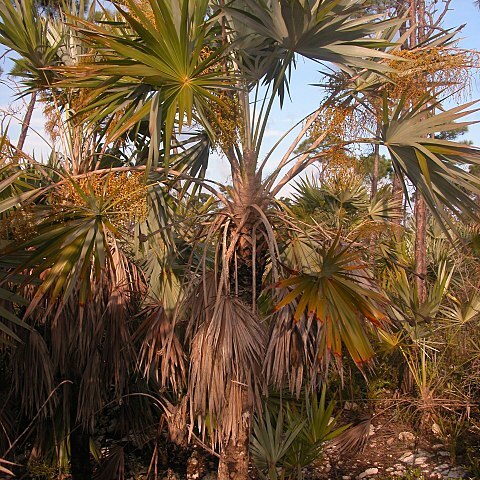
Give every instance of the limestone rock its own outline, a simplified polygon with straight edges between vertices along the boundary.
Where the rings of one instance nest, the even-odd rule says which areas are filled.
[[[409,444],[414,443],[416,438],[414,434],[410,432],[406,431],[399,433],[398,438],[401,441],[407,444]]]
[[[378,468],[368,468],[368,469],[361,473],[357,478],[360,480],[367,477],[372,476],[377,474],[379,470]]]

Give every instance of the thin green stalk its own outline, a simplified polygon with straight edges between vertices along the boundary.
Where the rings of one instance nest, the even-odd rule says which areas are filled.
[[[259,151],[263,140],[264,133],[266,129],[268,122],[270,113],[274,103],[276,99],[276,95],[282,82],[287,69],[293,57],[293,52],[289,52],[285,60],[279,75],[276,80],[273,87],[272,94],[268,103],[268,105],[264,115],[262,125],[258,137],[255,137],[255,152],[258,158]]]

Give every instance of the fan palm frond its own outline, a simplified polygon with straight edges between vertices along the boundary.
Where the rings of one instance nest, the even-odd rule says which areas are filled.
[[[329,247],[320,248],[316,265],[311,264],[309,268],[280,282],[279,287],[289,288],[290,292],[275,306],[278,311],[295,300],[297,305],[294,315],[294,321],[299,322],[306,317],[319,322],[318,354],[327,362],[331,353],[340,363],[342,355],[342,342],[346,345],[349,354],[360,367],[370,362],[374,353],[368,336],[369,326],[382,328],[388,320],[380,307],[388,302],[374,287],[371,279],[368,275],[364,264],[359,261],[358,254],[349,248],[340,246],[338,237]]]
[[[158,163],[160,146],[163,141],[165,163],[169,160],[172,134],[177,123],[181,131],[183,124],[191,125],[194,117],[200,117],[205,123],[210,101],[220,102],[213,92],[225,89],[229,81],[218,68],[223,48],[213,48],[215,31],[209,19],[208,0],[194,2],[183,0],[176,2],[163,2],[152,0],[145,2],[154,14],[152,19],[134,0],[127,0],[126,8],[117,3],[116,7],[124,21],[129,34],[118,35],[118,19],[108,19],[101,24],[77,19],[82,27],[77,27],[82,36],[103,55],[90,64],[62,68],[62,72],[69,78],[66,85],[93,88],[91,103],[83,110],[91,112],[89,119],[92,123],[98,122],[113,112],[122,112],[123,120],[112,129],[110,137],[112,141],[150,116],[151,158],[155,167]],[[210,45],[207,54],[204,49]]]
[[[23,82],[29,89],[23,93],[34,92],[38,89],[51,87],[55,80],[55,72],[50,68],[58,65],[58,51],[61,44],[61,39],[50,44],[48,32],[48,20],[42,17],[35,2],[31,0],[13,0],[0,3],[0,43],[19,54],[19,58],[14,59],[14,74],[23,78]]]
[[[475,147],[450,141],[433,138],[435,133],[453,131],[472,122],[456,122],[476,110],[468,110],[475,102],[463,105],[438,113],[439,104],[431,101],[431,97],[424,97],[412,109],[405,109],[405,99],[398,104],[390,116],[385,99],[382,123],[382,141],[389,150],[394,168],[400,178],[407,177],[421,193],[434,216],[443,225],[447,224],[455,228],[447,212],[462,219],[472,219],[479,221],[478,206],[470,194],[480,194],[479,182],[476,176],[468,172],[466,167],[480,164],[480,150]]]

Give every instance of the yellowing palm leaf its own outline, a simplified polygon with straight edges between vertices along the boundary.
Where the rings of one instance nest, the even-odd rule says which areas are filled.
[[[358,254],[352,251],[350,247],[341,247],[337,238],[330,247],[319,249],[318,264],[303,272],[295,274],[279,283],[279,287],[291,289],[276,306],[277,311],[295,301],[298,302],[293,319],[298,322],[306,316],[316,319],[321,324],[318,349],[322,355],[334,354],[338,361],[341,361],[343,343],[356,363],[361,366],[371,360],[374,353],[368,335],[368,329],[372,326],[379,328],[388,320],[380,306],[386,304],[386,299],[375,290],[365,270],[365,266],[359,261]]]

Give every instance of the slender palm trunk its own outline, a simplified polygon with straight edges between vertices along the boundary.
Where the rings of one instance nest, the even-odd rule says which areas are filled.
[[[419,304],[422,305],[427,300],[427,291],[426,282],[427,266],[426,255],[427,245],[426,238],[427,220],[425,200],[421,194],[417,191],[415,206],[416,234],[415,239],[415,264],[416,282]]]
[[[425,201],[421,193],[417,190],[416,194],[415,211],[416,228],[415,245],[415,265],[416,281],[419,304],[424,304],[427,299],[427,288],[426,283],[427,267],[427,263],[426,259],[427,251],[426,233],[427,227],[427,213]],[[424,40],[426,19],[425,16],[425,0],[415,0],[413,6],[417,9],[412,13],[413,17],[412,21],[416,18],[417,26],[417,34],[412,43],[411,47],[418,45],[418,43]]]
[[[92,480],[92,469],[90,461],[90,436],[77,421],[77,405],[78,407],[79,379],[72,385],[72,396],[70,404],[70,456],[71,476],[72,480]]]
[[[374,146],[373,167],[372,177],[371,192],[371,198],[373,198],[377,192],[378,188],[379,171],[380,149],[379,143]],[[380,134],[380,128],[377,128],[377,138]]]
[[[402,183],[399,175],[395,173],[394,175],[392,189],[392,196],[397,205],[397,216],[393,219],[394,227],[394,234],[397,241],[400,241],[401,231],[401,224],[403,216],[403,192]]]
[[[90,462],[90,436],[81,430],[81,427],[78,427],[72,431],[70,435],[71,461],[71,476],[72,480],[92,480],[92,470]]]
[[[31,96],[29,104],[23,121],[21,130],[17,146],[17,148],[19,151],[23,149],[25,143],[32,117],[36,102],[36,91]]]

